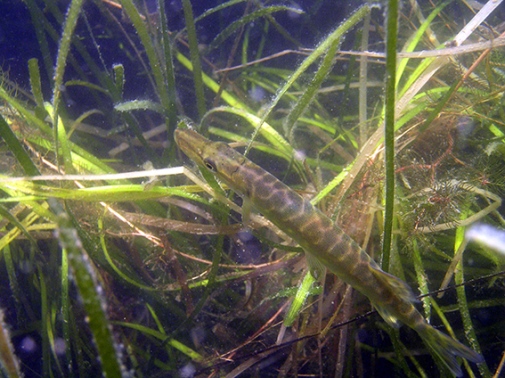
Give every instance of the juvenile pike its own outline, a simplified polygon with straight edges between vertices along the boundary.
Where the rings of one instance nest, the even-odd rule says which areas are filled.
[[[299,244],[305,251],[309,260],[314,258],[341,279],[363,294],[367,296],[384,320],[393,326],[398,327],[400,321],[416,331],[431,350],[447,367],[455,376],[462,376],[462,371],[455,356],[459,356],[476,363],[483,362],[482,356],[466,346],[444,334],[429,325],[413,305],[415,298],[409,286],[398,278],[383,271],[356,242],[312,204],[273,176],[224,143],[210,141],[192,130],[177,129],[175,133],[175,140],[182,151],[199,165],[206,168],[237,193],[247,200],[270,221]]]

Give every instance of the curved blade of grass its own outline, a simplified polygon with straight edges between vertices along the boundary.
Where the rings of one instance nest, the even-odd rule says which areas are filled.
[[[290,144],[286,141],[282,135],[277,132],[274,128],[264,121],[261,129],[257,129],[261,123],[261,118],[252,113],[245,110],[232,107],[226,107],[224,106],[211,109],[202,119],[202,123],[204,123],[205,119],[214,113],[218,113],[222,112],[237,115],[243,118],[254,128],[255,132],[259,131],[264,138],[275,148],[284,153],[286,157],[291,158],[294,151]]]
[[[273,13],[281,11],[287,11],[299,14],[304,13],[298,8],[294,8],[286,6],[266,6],[268,7],[263,7],[251,13],[244,16],[228,25],[224,30],[219,33],[209,45],[209,52],[216,48],[225,40],[233,34],[237,30],[259,18],[262,18]]]
[[[68,142],[68,148],[72,150],[77,155],[72,155],[70,160],[78,164],[89,171],[97,174],[106,173],[114,173],[115,171],[93,155],[84,149],[65,138],[61,140]],[[0,98],[4,99],[11,106],[18,111],[20,115],[26,119],[30,124],[40,130],[41,132],[49,137],[53,135],[51,128],[42,120],[37,117],[32,111],[25,107],[22,103],[11,96],[8,93],[4,88],[0,86]],[[23,135],[24,138],[43,147],[49,151],[53,151],[54,145],[52,142],[37,135],[37,132]],[[29,175],[34,176],[38,175],[38,173]],[[16,147],[16,151],[22,151]]]
[[[156,338],[160,340],[166,341],[166,343],[187,356],[192,360],[198,362],[204,362],[204,357],[192,349],[177,340],[171,338],[167,340],[166,334],[152,329],[139,324],[123,322],[118,322],[114,321],[113,324],[137,330],[145,334]]]
[[[106,95],[112,98],[112,93],[107,89],[99,85],[91,83],[87,81],[81,80],[70,80],[64,83],[65,87],[75,86],[79,86],[94,90]]]
[[[42,120],[38,118],[35,114],[22,103],[12,96],[0,85],[0,98],[6,102],[22,116],[31,124],[36,127],[43,132],[48,136],[52,136],[52,131],[50,127]]]
[[[13,228],[6,233],[0,240],[0,251],[7,246],[23,232],[25,232],[21,230],[27,230],[29,226],[39,219],[39,215],[34,212],[30,212],[20,223],[20,227]],[[19,201],[14,201],[17,202]]]
[[[230,106],[248,111],[252,111],[248,106],[243,103],[234,96],[225,90],[221,90],[221,99],[226,102]],[[202,79],[204,84],[215,93],[218,93],[220,90],[220,85],[209,76],[202,72]],[[192,72],[193,70],[193,65],[191,61],[187,57],[182,54],[178,52],[176,56],[178,61],[186,68]]]
[[[336,52],[339,46],[342,34],[335,34],[334,39],[330,42],[324,58],[320,65],[311,82],[305,90],[303,94],[290,112],[284,124],[284,131],[289,140],[293,140],[294,126],[304,111],[313,100],[321,86],[321,85],[336,62],[335,58]]]
[[[249,139],[241,134],[225,130],[221,128],[213,127],[209,127],[209,133],[231,141],[237,142],[246,145]],[[288,161],[290,161],[290,157],[286,156],[285,152],[280,151],[275,147],[265,144],[259,142],[255,142],[253,146],[256,150],[264,152],[271,155],[279,157]]]
[[[102,296],[102,290],[96,270],[75,229],[69,216],[55,199],[48,201],[52,211],[57,215],[58,228],[57,235],[61,247],[68,251],[69,264],[73,272],[78,289],[83,300],[83,305],[86,311],[89,326],[94,338],[98,352],[104,376],[109,377],[119,377],[126,376],[121,364],[121,359],[118,346],[114,343],[111,327],[104,311],[106,307],[105,300]]]
[[[415,47],[419,44],[422,38],[425,33],[430,27],[432,22],[440,13],[451,1],[446,1],[441,4],[434,9],[426,19],[420,26],[412,37],[409,43],[406,48],[401,51],[404,52],[410,52],[414,51]],[[397,80],[396,84],[398,85],[408,63],[410,59],[404,58],[399,60],[397,67]],[[414,78],[409,77],[411,81]]]
[[[368,4],[362,6],[355,12],[334,31],[311,53],[293,73],[279,90],[274,98],[270,103],[265,112],[262,116],[259,123],[255,128],[249,144],[246,149],[245,154],[246,156],[252,144],[264,123],[281,98],[293,84],[321,55],[325,53],[332,44],[335,39],[339,38],[365,16],[370,10],[370,6]]]
[[[228,7],[241,3],[248,1],[249,0],[231,0],[227,2],[216,6],[208,10],[207,10],[195,19],[195,23],[214,13],[218,12]],[[185,29],[181,30],[184,31]]]
[[[216,107],[207,112],[201,122],[204,123],[205,119],[210,115],[217,112],[225,112],[237,115],[243,117],[254,129],[254,133],[258,132],[279,152],[288,162],[293,163],[296,172],[304,178],[304,169],[302,163],[298,159],[293,159],[294,153],[293,147],[271,126],[256,115],[242,109],[227,107]],[[249,139],[247,146],[251,148],[251,143]],[[262,125],[262,128],[258,128]]]
[[[6,143],[9,149],[20,164],[26,174],[30,176],[35,176],[40,174],[40,173],[28,154],[23,147],[19,141],[16,136],[12,131],[8,124],[0,113],[0,134]]]
[[[3,218],[7,219],[10,223],[21,231],[32,245],[33,247],[37,248],[37,242],[25,227],[16,217],[17,216],[12,215],[8,209],[1,205],[0,206],[0,216]]]
[[[127,274],[123,273],[120,268],[116,265],[109,254],[105,239],[105,235],[103,227],[103,219],[99,217],[98,222],[98,226],[100,233],[100,244],[105,257],[107,261],[113,270],[120,278],[134,286],[140,289],[153,291],[158,289],[145,285],[133,279]]]

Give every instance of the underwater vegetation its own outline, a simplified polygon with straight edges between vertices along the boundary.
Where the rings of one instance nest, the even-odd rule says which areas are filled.
[[[256,376],[417,377],[499,377],[505,373],[505,296],[503,195],[505,182],[505,34],[503,1],[387,1],[371,5],[367,2],[295,1],[26,0],[1,5],[0,52],[3,56],[0,88],[0,357],[3,376],[214,377]],[[458,358],[444,361],[446,349],[427,344],[409,327],[392,327],[398,316],[376,306],[382,299],[341,281],[347,273],[331,261],[302,253],[319,240],[278,219],[277,208],[292,211],[285,197],[316,206],[324,222],[333,221],[369,266],[390,284],[388,295],[394,303],[412,289],[415,307],[430,330],[439,329],[448,345],[458,345]],[[246,157],[284,183],[287,196],[276,196],[273,208],[248,199],[251,189],[269,198],[275,195],[271,185],[252,187],[211,174],[215,161],[204,160],[199,167],[181,152],[173,137],[178,127],[230,145],[223,148],[234,162]],[[27,22],[25,32],[15,32],[14,14]]]

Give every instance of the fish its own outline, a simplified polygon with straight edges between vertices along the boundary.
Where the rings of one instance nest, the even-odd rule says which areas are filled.
[[[472,349],[431,326],[414,305],[417,301],[411,289],[404,281],[382,270],[378,264],[349,236],[337,225],[307,199],[301,196],[274,176],[223,142],[210,141],[191,128],[177,128],[174,135],[175,140],[180,149],[199,166],[209,171],[218,179],[239,195],[261,214],[297,243],[304,250],[310,265],[323,266],[342,280],[367,297],[381,316],[387,323],[396,328],[404,324],[416,331],[430,351],[454,375],[459,377],[463,374],[457,358],[458,356],[475,363],[483,363],[483,357]]]

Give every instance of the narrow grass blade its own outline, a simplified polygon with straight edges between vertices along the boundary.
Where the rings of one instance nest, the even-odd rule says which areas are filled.
[[[262,116],[259,124],[252,135],[250,143],[247,148],[245,154],[250,150],[252,142],[253,142],[261,128],[263,124],[282,97],[294,83],[321,55],[325,53],[334,41],[335,39],[339,38],[365,16],[370,10],[370,5],[365,5],[361,7],[347,19],[334,31],[310,54],[287,80],[282,87],[278,90],[276,95]]]
[[[203,117],[206,111],[203,80],[201,63],[199,50],[195,24],[192,8],[190,0],[182,0],[184,15],[188,37],[188,40],[190,52],[190,57],[193,69],[193,79],[195,91],[196,103],[199,116],[201,118]]]
[[[4,320],[4,313],[2,309],[0,309],[0,356],[1,368],[8,378],[16,378],[24,376],[21,374],[19,362],[14,352],[14,348],[11,341],[10,333]]]
[[[392,242],[392,236],[394,212],[395,190],[395,125],[396,117],[395,113],[396,107],[396,65],[398,18],[398,0],[389,0],[388,4],[387,19],[387,41],[386,48],[387,52],[386,61],[386,87],[385,110],[385,131],[384,135],[385,143],[385,196],[384,223],[382,257],[382,269],[387,272],[390,271],[390,257]]]
[[[40,173],[28,154],[25,150],[22,145],[17,138],[6,121],[0,113],[0,134],[6,143],[10,150],[16,158],[20,164],[26,174],[30,176],[35,176],[40,174]]]
[[[68,251],[69,264],[75,277],[76,284],[83,299],[83,303],[88,319],[88,323],[96,344],[103,371],[104,376],[111,377],[121,377],[125,375],[121,364],[118,346],[114,342],[111,327],[104,311],[106,307],[105,300],[102,296],[102,290],[96,270],[75,229],[69,216],[55,200],[50,200],[49,203],[52,211],[57,215],[58,227],[57,236],[62,248]]]
[[[79,14],[83,4],[83,0],[72,0],[72,1],[68,9],[67,16],[59,45],[55,71],[54,80],[52,104],[52,108],[45,108],[51,116],[53,125],[53,137],[56,148],[54,149],[57,156],[59,155],[58,148],[58,144],[65,140],[63,143],[66,144],[66,133],[61,128],[63,125],[59,117],[59,109],[61,93],[61,90],[63,86],[63,77],[74,31],[77,24]],[[69,174],[72,170],[71,162],[68,161],[70,156],[67,149],[64,146],[63,155],[65,163],[65,168]]]

